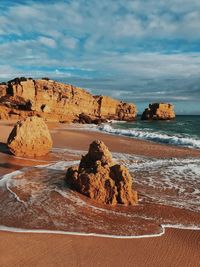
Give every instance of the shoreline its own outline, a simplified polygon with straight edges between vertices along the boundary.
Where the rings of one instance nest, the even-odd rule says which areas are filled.
[[[72,136],[76,139],[80,138],[87,142],[90,140],[97,138],[107,140],[111,139],[115,141],[115,140],[119,140],[119,144],[125,142],[132,143],[132,145],[136,145],[137,143],[142,146],[148,147],[148,150],[144,151],[143,149],[138,150],[138,147],[134,147],[135,151],[132,149],[130,153],[138,155],[150,156],[151,157],[155,155],[155,157],[172,157],[169,155],[174,155],[174,157],[178,157],[182,158],[186,156],[196,157],[200,157],[200,149],[196,148],[170,144],[166,144],[157,142],[150,140],[142,139],[134,137],[121,135],[105,132],[98,130],[90,130],[90,128],[86,128],[92,124],[85,125],[87,124],[65,123],[66,124],[55,122],[47,122],[48,127],[51,133],[53,141],[53,148],[60,148],[60,143],[58,139],[58,134],[61,139],[63,143],[61,147],[66,146],[73,149],[78,148],[77,144],[74,144],[74,140],[72,140]],[[10,121],[6,121],[0,120],[0,127],[2,127],[2,135],[0,141],[0,145],[2,144],[2,140],[6,143],[9,134],[14,125],[18,121],[14,120]],[[117,152],[128,153],[122,147],[117,147],[112,151]],[[70,143],[65,140],[64,141],[62,132],[66,132],[70,139]],[[78,140],[75,141],[78,141],[79,149],[84,148],[86,151],[88,147],[87,147]],[[167,154],[158,155],[155,151],[156,149],[163,150]],[[127,151],[130,151],[130,146],[126,146]],[[110,147],[114,147],[111,142]],[[41,161],[45,157],[40,157]],[[26,160],[35,160],[30,158]],[[20,158],[19,156],[14,158]],[[85,137],[88,135],[88,138]],[[0,149],[0,153],[2,152]],[[70,132],[72,135],[71,137]]]
[[[192,227],[188,226],[180,225],[161,224],[162,232],[161,232],[157,234],[139,235],[127,236],[116,235],[98,234],[93,233],[75,232],[71,232],[56,230],[35,229],[25,229],[12,227],[8,227],[3,225],[0,225],[0,232],[20,233],[25,234],[29,234],[27,233],[34,234],[48,234],[76,236],[95,237],[103,238],[116,239],[141,239],[159,237],[165,235],[166,231],[166,229],[170,229],[189,230],[200,231],[200,227]]]
[[[119,152],[129,154],[133,154],[137,155],[153,157],[158,158],[168,158],[173,157],[177,158],[190,157],[200,157],[200,149],[191,148],[179,146],[168,144],[163,144],[147,140],[143,140],[138,138],[131,137],[119,135],[98,131],[89,130],[80,127],[80,125],[72,124],[65,124],[64,126],[62,125],[54,129],[52,133],[52,137],[54,142],[54,146],[60,149],[60,144],[62,139],[62,144],[67,147],[72,149],[87,150],[90,142],[96,139],[101,139],[105,143],[107,143],[107,145],[112,152]],[[65,133],[70,140],[64,140]],[[60,142],[56,139],[59,137],[61,139]],[[73,137],[76,141],[76,143],[74,142]],[[87,146],[84,144],[88,144]]]
[[[116,237],[99,234],[87,234],[75,232],[76,233],[60,231],[22,229],[10,227],[0,226],[0,262],[4,267],[25,266],[33,267],[38,266],[77,266],[79,264],[85,266],[105,266],[107,262],[109,266],[133,266],[134,262],[138,266],[184,266],[198,267],[198,262],[200,233],[199,228],[189,227],[183,227],[179,225],[161,225],[162,233],[143,236],[134,236]],[[200,150],[159,144],[143,140],[90,131],[82,131],[75,129],[69,129],[71,126],[64,124],[50,124],[49,126],[54,143],[54,149],[72,149],[86,151],[91,141],[95,139],[102,139],[112,152],[125,153],[159,159],[169,159],[172,157],[180,159],[189,157],[200,158]],[[13,171],[26,167],[53,162],[54,156],[50,155],[40,158],[28,159],[18,158],[8,154],[1,150],[0,157],[2,164],[0,167],[0,173],[11,172],[13,167]],[[4,125],[0,123],[2,131],[0,142],[5,143],[8,135],[12,128],[12,124]],[[3,168],[3,162],[9,165]],[[163,258],[165,258],[165,265],[163,265]]]

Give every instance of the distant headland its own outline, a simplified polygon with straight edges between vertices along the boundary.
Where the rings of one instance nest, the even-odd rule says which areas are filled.
[[[0,83],[0,119],[5,120],[18,120],[35,115],[43,118],[47,121],[66,122],[93,123],[98,124],[108,120],[131,121],[135,121],[137,114],[137,108],[135,104],[123,102],[112,98],[108,96],[101,96],[103,95],[94,96],[85,90],[81,88],[51,80],[47,77],[39,79],[20,77],[6,82]],[[156,103],[149,105],[148,109],[145,110],[142,116],[142,119],[149,120],[158,120],[173,119],[175,116],[172,105],[167,103]]]

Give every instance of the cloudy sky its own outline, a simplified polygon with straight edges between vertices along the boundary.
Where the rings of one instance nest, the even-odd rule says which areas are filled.
[[[136,103],[140,112],[149,103],[156,101],[168,101],[174,103],[178,114],[200,114],[200,0],[78,0],[46,0],[41,1],[17,0],[0,0],[0,81],[7,80],[16,76],[27,76],[38,77],[45,76],[86,88],[94,94],[106,94],[127,101]]]

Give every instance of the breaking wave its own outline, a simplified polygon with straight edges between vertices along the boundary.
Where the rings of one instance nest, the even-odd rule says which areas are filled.
[[[134,187],[139,193],[139,205],[132,207],[110,207],[91,201],[86,197],[68,188],[64,181],[67,168],[78,164],[83,151],[55,148],[52,150],[58,154],[58,160],[47,164],[28,167],[0,176],[0,197],[1,201],[0,210],[0,231],[51,233],[89,235],[122,238],[136,238],[152,236],[159,236],[163,234],[165,227],[200,230],[200,207],[199,203],[200,195],[200,159],[192,158],[178,159],[174,158],[168,159],[159,159],[114,152],[113,157],[115,161],[126,166],[134,178]],[[70,154],[72,158],[68,160],[64,160],[66,154]]]
[[[200,147],[200,140],[189,137],[177,135],[172,135],[155,132],[146,131],[138,129],[124,129],[114,128],[110,125],[108,124],[104,124],[99,127],[99,130],[108,133],[112,134],[125,136],[137,138],[165,144],[175,145],[199,149]]]

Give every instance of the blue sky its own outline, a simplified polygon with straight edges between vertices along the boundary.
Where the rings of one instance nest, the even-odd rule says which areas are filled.
[[[140,112],[151,102],[160,101],[171,102],[175,105],[177,114],[200,114],[200,0],[194,0],[109,0],[90,0],[56,1],[0,0],[0,80],[6,80],[18,76],[28,76],[37,77],[46,76],[79,86],[85,87],[94,94],[104,94],[127,101],[136,103]]]

